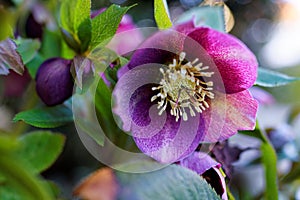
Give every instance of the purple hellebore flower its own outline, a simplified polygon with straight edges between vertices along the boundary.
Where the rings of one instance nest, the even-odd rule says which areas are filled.
[[[38,70],[36,77],[36,87],[37,93],[46,105],[51,106],[57,105],[63,103],[67,99],[72,96],[73,88],[74,83],[72,77],[70,70],[72,61],[61,58],[51,58],[42,63]]]
[[[188,157],[180,161],[179,164],[180,165],[194,171],[203,177],[211,186],[215,190],[218,195],[220,195],[223,200],[227,200],[228,199],[226,189],[225,176],[220,172],[221,164],[212,159],[210,156],[204,153],[200,152],[194,152]]]
[[[238,39],[228,34],[222,33],[207,27],[195,27],[191,21],[165,31],[158,32],[145,41],[133,55],[130,61],[119,74],[120,78],[114,90],[114,95],[116,99],[114,111],[120,118],[123,124],[123,130],[131,132],[137,145],[144,153],[161,162],[166,163],[175,162],[186,157],[194,151],[200,143],[207,142],[212,143],[224,140],[235,134],[239,130],[254,130],[258,105],[247,89],[253,85],[256,79],[258,63],[252,52]]]

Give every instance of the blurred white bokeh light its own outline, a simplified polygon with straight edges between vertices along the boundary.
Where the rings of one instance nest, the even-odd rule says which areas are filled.
[[[286,0],[284,1],[280,1],[279,5],[280,11],[278,18],[278,24],[274,29],[270,40],[262,50],[260,55],[266,66],[272,68],[277,68],[293,66],[300,64],[300,0]]]

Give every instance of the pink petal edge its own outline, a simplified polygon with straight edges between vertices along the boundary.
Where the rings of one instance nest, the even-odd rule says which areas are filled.
[[[227,139],[238,132],[238,130],[252,130],[255,128],[257,111],[258,109],[258,102],[253,98],[248,90],[246,90],[241,92],[233,94],[227,94],[217,93],[218,97],[212,100],[211,108],[207,113],[205,110],[204,116],[207,129],[205,135],[206,135],[205,142],[214,142],[221,141]],[[221,132],[213,132],[213,130],[218,130]],[[223,100],[225,95],[225,101]]]
[[[240,92],[251,87],[254,83],[256,79],[257,75],[257,71],[258,63],[255,56],[248,48],[248,47],[235,37],[229,34],[223,33],[209,28],[203,27],[195,29],[188,34],[188,36],[198,42],[207,52],[212,58],[218,68],[223,80],[225,86],[226,92],[230,94]]]

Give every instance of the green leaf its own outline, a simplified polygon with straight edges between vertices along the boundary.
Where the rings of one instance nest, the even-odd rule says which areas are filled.
[[[78,30],[80,26],[85,23],[87,18],[90,19],[90,15],[91,1],[89,0],[63,0],[61,5],[60,12],[60,23],[63,28],[69,32],[73,33],[74,34],[78,33]]]
[[[79,128],[90,136],[98,145],[102,146],[104,145],[104,141],[105,139],[104,135],[100,134],[99,135],[99,131],[96,126],[98,126],[98,124],[95,125],[87,120],[83,119],[81,120],[77,120],[76,122]]]
[[[189,10],[180,15],[176,21],[176,25],[177,24],[193,20],[195,24],[195,26],[208,26],[214,29],[218,30],[222,32],[225,32],[225,23],[224,10],[224,6],[203,6],[199,7],[196,7]]]
[[[21,157],[26,158],[26,160],[32,167],[34,173],[39,173],[45,170],[52,165],[62,151],[65,139],[65,137],[61,134],[55,134],[49,131],[36,131],[27,134],[20,138],[20,147],[17,151],[17,154]]]
[[[73,34],[72,34],[66,30],[62,28],[60,29],[61,31],[62,37],[67,45],[76,52],[80,52],[80,41],[76,40]]]
[[[32,174],[28,168],[24,165],[23,160],[18,159],[12,154],[1,154],[0,161],[0,170],[1,174],[5,176],[5,184],[7,189],[4,188],[0,190],[0,199],[7,200],[12,200],[8,190],[13,190],[15,194],[13,198],[22,200],[24,199],[28,200],[33,199],[54,200],[50,190],[48,186],[38,178]],[[19,194],[21,196],[21,198],[18,198]]]
[[[46,29],[45,29],[43,33],[42,43],[40,53],[46,59],[56,57],[60,57],[61,55],[61,50],[62,46],[61,41],[61,36],[59,33]]]
[[[69,44],[69,41],[75,40],[77,42],[71,42],[80,44],[80,50],[76,49],[75,50],[82,52],[84,52],[88,47],[91,37],[91,22],[90,15],[91,1],[89,0],[64,0],[61,5],[60,16],[61,21],[60,22],[62,27],[64,31],[63,32],[64,38],[67,39],[67,43]],[[66,31],[70,34],[66,38]],[[72,48],[75,45],[71,45]],[[72,40],[69,39],[72,38]]]
[[[92,30],[91,24],[91,20],[92,19],[88,18],[78,27],[78,35],[79,39],[81,42],[81,49],[80,47],[81,52],[85,52],[88,49],[91,38],[91,28]]]
[[[63,0],[61,4],[60,11],[60,26],[66,30],[67,31],[73,33],[75,33],[74,26],[74,16],[75,12],[72,12],[76,6],[76,0]]]
[[[120,22],[123,16],[131,7],[122,7],[112,4],[109,8],[99,15],[92,19],[92,32],[90,46],[90,50],[94,49],[99,45],[103,46],[107,44],[112,38],[116,32]]]
[[[155,20],[159,29],[166,29],[172,27],[172,23],[170,17],[168,9],[168,6],[166,0],[154,0],[154,14]]]
[[[9,152],[17,148],[18,144],[17,141],[16,141],[13,139],[7,136],[4,136],[0,135],[0,154],[2,154],[4,152]]]
[[[119,200],[144,199],[142,200],[165,199],[178,199],[193,200],[201,198],[202,199],[216,200],[220,200],[220,198],[207,182],[196,173],[188,169],[176,165],[172,165],[160,170],[147,173],[139,174],[127,173],[119,172],[115,172],[119,184],[120,182],[120,188],[118,196]]]
[[[273,147],[270,142],[260,128],[258,124],[256,122],[256,126],[254,131],[242,131],[239,133],[243,134],[258,138],[262,141],[261,148],[260,146],[261,152],[261,161],[264,167],[265,171],[266,188],[265,193],[265,199],[272,200],[276,200],[278,199],[278,195],[277,174],[277,169],[276,165],[277,161],[276,153]]]
[[[44,183],[41,179],[34,175],[28,166],[26,162],[24,162],[26,158],[20,157],[16,150],[15,145],[19,146],[19,142],[14,139],[0,136],[0,150],[1,154],[0,159],[0,172],[1,176],[0,199],[3,200],[28,200],[35,199],[52,200],[53,196],[47,184]],[[11,147],[8,150],[9,145]]]
[[[13,120],[14,122],[22,120],[26,123],[36,127],[43,128],[53,128],[61,126],[73,121],[73,118],[72,111],[68,108],[63,105],[57,105],[59,106],[51,107],[46,107],[36,108],[18,113],[14,118]]]
[[[110,141],[114,142],[114,144],[125,149],[130,149],[133,151],[138,151],[132,137],[128,134],[123,132],[116,123],[117,123],[113,115],[111,101],[112,103],[112,92],[110,88],[106,85],[102,79],[100,79],[98,83],[96,92],[95,97],[95,104],[97,116],[99,122],[105,134],[109,139]]]
[[[45,58],[41,56],[42,55],[38,53],[31,61],[26,64],[26,66],[30,75],[34,80],[36,75],[36,74],[40,66],[45,60]]]
[[[97,91],[95,97],[95,103],[97,110],[97,111],[101,116],[103,120],[107,123],[114,119],[111,111],[111,96],[112,96],[111,92],[107,86],[102,79],[100,79],[98,84]]]
[[[26,190],[25,192],[24,190],[22,194],[22,188],[20,192],[20,188],[16,188],[13,186],[4,182],[4,183],[1,184],[0,191],[0,199],[3,200],[31,200],[29,195],[26,194]],[[16,192],[17,191],[19,192]]]
[[[258,76],[256,81],[255,84],[260,86],[267,87],[274,87],[286,85],[296,81],[299,81],[300,79],[299,77],[292,77],[278,72],[267,69],[260,67],[258,69]]]
[[[33,59],[37,53],[38,49],[39,49],[41,44],[40,44],[39,40],[35,39],[36,40],[30,39],[23,39],[21,38],[16,41],[17,45],[17,51],[21,56],[22,60],[25,65]]]

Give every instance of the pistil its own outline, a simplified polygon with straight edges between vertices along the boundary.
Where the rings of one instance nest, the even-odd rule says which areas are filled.
[[[160,92],[151,98],[151,101],[154,101],[159,98],[158,105],[159,112],[157,113],[160,115],[166,110],[168,105],[171,107],[170,114],[176,117],[177,122],[181,116],[185,122],[189,119],[187,113],[188,111],[192,117],[196,116],[196,112],[201,113],[209,107],[209,103],[208,99],[214,99],[213,86],[213,82],[211,81],[206,82],[204,79],[212,77],[215,72],[208,72],[209,66],[203,66],[203,63],[199,62],[199,59],[197,58],[192,62],[185,62],[185,52],[181,52],[178,60],[174,59],[172,64],[169,64],[167,69],[160,68],[160,72],[162,73],[163,77],[158,87],[153,87],[152,89],[153,91],[157,90]]]

